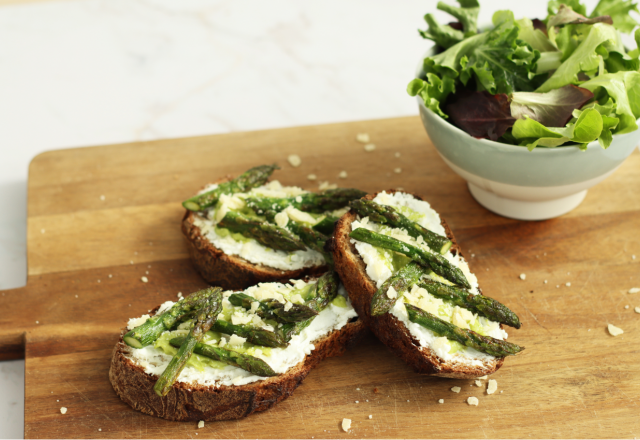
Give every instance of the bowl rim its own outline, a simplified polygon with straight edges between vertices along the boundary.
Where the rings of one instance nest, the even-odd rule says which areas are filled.
[[[577,149],[580,152],[586,152],[597,148],[606,149],[600,145],[597,139],[587,144],[587,148],[583,151],[576,145],[562,145],[555,147],[536,147],[530,152],[527,147],[517,145],[507,144],[482,138],[477,138],[457,127],[424,105],[424,102],[420,96],[416,95],[416,98],[420,107],[429,112],[435,117],[440,120],[439,122],[451,129],[455,133],[463,134],[473,140],[494,148],[497,148],[506,152],[515,152],[519,151],[529,154],[565,154],[570,151],[574,153]],[[415,79],[423,79],[419,76],[423,72],[424,59],[435,52],[436,45],[434,43],[424,54],[422,61],[418,65],[415,74]],[[640,130],[640,118],[636,120],[639,128],[631,132],[613,135],[614,140],[618,137],[625,135],[634,133]]]

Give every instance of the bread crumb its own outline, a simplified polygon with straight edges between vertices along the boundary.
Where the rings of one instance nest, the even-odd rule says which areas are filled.
[[[142,276],[141,279],[141,280],[143,283],[147,283],[148,282],[148,278],[146,276]]]
[[[356,388],[357,391],[360,391],[360,388]]]
[[[488,381],[487,394],[494,394],[497,389],[497,381],[492,379]]]
[[[560,286],[561,285],[556,285],[556,288],[559,288]]]
[[[503,393],[503,390],[501,390],[500,393]]]
[[[479,380],[475,380],[475,384],[477,387],[481,387],[483,384],[482,385],[482,381]]]
[[[358,404],[359,404],[359,401],[356,400],[355,403]]]
[[[342,429],[346,432],[348,432],[351,426],[351,419],[343,418],[342,425]]]
[[[403,171],[402,170],[400,167],[398,167],[394,169],[394,173],[399,174]]]
[[[112,278],[112,274],[110,274],[109,273],[108,278]]]
[[[182,292],[178,292],[177,295],[178,298],[183,298],[183,296]]]
[[[479,400],[475,397],[472,396],[467,399],[467,402],[469,405],[478,406],[479,402]]]
[[[301,159],[298,155],[294,154],[290,155],[289,155],[287,159],[291,166],[293,167],[297,167],[301,165]]]
[[[375,150],[376,148],[375,144],[373,144],[369,143],[369,144],[364,145],[364,148],[365,152],[371,152]]]
[[[632,288],[627,292],[630,294],[640,293],[640,288],[636,287]]]
[[[609,333],[613,336],[617,336],[623,334],[624,332],[623,330],[611,324],[608,324],[608,329]]]
[[[526,274],[522,273],[519,276],[519,277],[521,280],[525,280],[526,278]]]
[[[636,256],[634,255],[632,255],[632,259],[635,260],[636,258]]]
[[[65,407],[61,407],[60,410],[61,414],[63,414],[63,415],[67,413],[67,408]]]
[[[451,388],[451,391],[455,393],[459,393],[461,391],[461,387],[455,386]]]
[[[378,388],[374,388],[373,391],[373,392],[377,394],[378,392],[379,394],[379,392]]]
[[[43,234],[45,233],[45,229],[43,227],[43,230],[42,228],[40,232]]]
[[[572,286],[571,285],[570,281],[569,283],[568,281],[565,285],[568,287]]]
[[[358,133],[356,136],[356,140],[361,143],[363,143],[365,144],[370,142],[370,137],[368,133]]]
[[[544,284],[547,284],[549,282],[546,280],[544,280]]]
[[[396,158],[399,158],[401,156],[400,152],[396,152],[395,155]]]
[[[314,174],[309,174],[307,177],[307,179],[311,181],[315,181],[317,178],[318,177]]]
[[[344,171],[344,170],[339,173],[338,177],[342,179],[346,179],[348,176],[347,171]]]
[[[131,259],[130,263],[132,266],[134,264],[132,260]]]
[[[106,199],[104,195],[100,195],[100,200],[103,201]]]
[[[439,404],[443,404],[444,403],[444,399],[439,399],[438,402]]]
[[[407,400],[407,402],[410,402],[410,400]]]
[[[204,427],[205,426],[205,422],[201,420],[202,421],[199,421],[197,426],[198,426],[199,429]]]
[[[331,184],[327,181],[322,181],[324,182],[320,182],[319,185],[318,189],[321,190],[335,189],[337,188],[337,184]]]
[[[629,309],[630,306],[629,305],[625,305],[624,307],[625,309]]]
[[[477,378],[480,380],[484,380],[488,379],[488,375],[484,375],[484,376]]]
[[[102,431],[100,427],[98,430],[100,433]]]
[[[372,419],[372,415],[369,415],[368,418],[371,419]]]
[[[634,310],[636,313],[640,314],[640,307],[635,307]]]
[[[35,321],[36,324],[39,324],[39,321]]]

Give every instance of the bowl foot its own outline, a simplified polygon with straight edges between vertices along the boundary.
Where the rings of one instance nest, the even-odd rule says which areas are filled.
[[[506,198],[497,195],[482,189],[472,183],[468,183],[469,190],[476,201],[489,210],[502,216],[520,220],[544,220],[560,216],[576,208],[585,198],[587,190],[584,190],[566,197],[545,201],[525,201]]]

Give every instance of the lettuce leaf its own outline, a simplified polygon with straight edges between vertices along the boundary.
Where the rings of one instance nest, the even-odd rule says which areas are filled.
[[[424,18],[428,26],[427,30],[419,30],[420,35],[424,38],[432,40],[439,46],[446,49],[464,40],[464,38],[477,33],[477,20],[479,9],[479,4],[477,0],[457,0],[461,7],[455,7],[443,2],[438,2],[437,9],[444,11],[456,18],[462,27],[462,31],[449,25],[440,25],[433,14],[426,14]]]
[[[518,119],[530,118],[538,122],[547,127],[564,127],[571,120],[574,110],[582,108],[586,103],[594,97],[593,93],[586,89],[572,85],[568,85],[558,89],[552,90],[546,93],[524,92],[516,92],[511,95],[511,100],[510,107],[512,116]]]
[[[637,4],[633,3],[632,0],[600,0],[590,16],[593,17],[606,15],[611,17],[616,28],[622,32],[629,33],[639,24],[633,17],[628,14],[632,11],[638,12]]]

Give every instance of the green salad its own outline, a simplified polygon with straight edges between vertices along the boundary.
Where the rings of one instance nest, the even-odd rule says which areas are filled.
[[[439,1],[437,8],[450,14],[456,20],[446,25],[439,23],[432,14],[425,15],[428,29],[419,31],[422,37],[435,41],[437,54],[424,59],[422,75],[409,83],[407,90],[411,96],[420,96],[425,106],[472,136],[527,147],[530,151],[537,147],[556,147],[567,144],[586,149],[587,144],[597,140],[604,149],[611,145],[613,135],[632,132],[638,129],[637,120],[640,116],[640,62],[638,49],[629,50],[623,45],[620,33],[631,33],[638,24],[629,12],[638,12],[637,5],[630,0],[601,0],[589,14],[579,0],[549,1],[546,19],[515,18],[513,12],[506,10],[494,12],[491,28],[479,31],[477,21],[479,6],[478,0],[458,0],[459,8]],[[640,28],[634,33],[637,47],[640,43]]]

